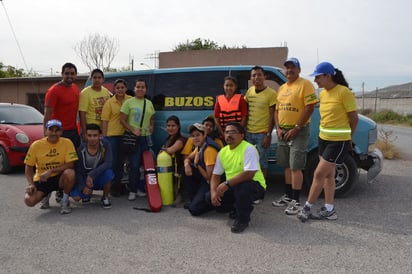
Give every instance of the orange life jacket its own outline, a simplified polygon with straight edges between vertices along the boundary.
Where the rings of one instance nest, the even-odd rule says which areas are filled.
[[[223,95],[218,96],[217,99],[218,104],[219,102],[220,110],[219,118],[220,120],[220,126],[224,129],[227,123],[232,122],[241,122],[242,118],[242,114],[240,108],[240,102],[242,95],[240,94],[234,94],[232,98],[231,98],[229,102],[226,97]]]

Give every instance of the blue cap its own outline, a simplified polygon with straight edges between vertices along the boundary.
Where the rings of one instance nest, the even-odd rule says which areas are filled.
[[[50,128],[51,127],[56,126],[60,129],[62,128],[62,124],[60,120],[54,119],[50,120],[46,123],[46,128]]]
[[[291,63],[296,67],[300,68],[300,63],[298,59],[296,58],[290,57],[292,58],[288,58],[284,63],[284,65],[285,67],[287,63]]]
[[[315,71],[309,76],[316,76],[326,74],[334,75],[335,73],[335,69],[333,65],[331,63],[327,62],[323,62],[321,63],[320,63],[316,66]]]

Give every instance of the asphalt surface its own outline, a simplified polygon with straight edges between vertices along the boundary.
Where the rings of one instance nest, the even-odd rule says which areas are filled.
[[[412,161],[407,159],[385,161],[383,171],[372,184],[365,183],[365,175],[361,173],[360,182],[348,197],[335,200],[339,219],[335,221],[310,221],[303,224],[294,217],[286,216],[281,208],[272,207],[271,202],[282,194],[281,178],[277,177],[270,182],[265,200],[254,209],[250,226],[241,234],[230,233],[231,221],[227,215],[212,212],[201,217],[193,217],[183,208],[164,207],[160,213],[149,213],[133,209],[133,205],[146,206],[146,198],[139,198],[134,202],[128,202],[126,196],[112,199],[113,209],[101,209],[99,191],[94,197],[90,205],[73,204],[73,212],[68,215],[59,215],[59,205],[52,199],[50,209],[28,208],[23,204],[23,195],[26,183],[22,169],[7,175],[0,175],[0,220],[0,273],[298,273],[411,273],[412,227],[411,214]],[[316,208],[321,206],[321,199]]]

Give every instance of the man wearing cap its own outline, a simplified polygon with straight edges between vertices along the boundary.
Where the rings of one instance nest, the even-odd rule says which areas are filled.
[[[72,142],[68,138],[61,137],[62,131],[62,124],[60,120],[51,119],[46,124],[46,137],[36,141],[31,145],[25,159],[25,175],[29,185],[26,190],[24,199],[26,206],[33,207],[52,191],[63,190],[63,196],[60,202],[61,206],[60,214],[66,214],[71,213],[69,198],[69,194],[73,187],[75,180],[74,162],[78,159],[76,151]]]
[[[277,154],[277,163],[284,168],[285,188],[285,193],[278,201],[273,201],[272,206],[279,207],[287,206],[284,212],[288,215],[297,215],[300,205],[300,194],[303,182],[303,175],[302,171],[306,163],[306,149],[309,137],[309,127],[310,117],[318,100],[315,93],[315,90],[311,82],[299,76],[301,69],[298,59],[294,58],[289,58],[284,62],[286,78],[289,80],[279,88],[275,113],[275,121],[278,139]]]
[[[256,66],[251,69],[251,74],[250,76],[253,86],[248,89],[245,96],[245,100],[248,104],[248,110],[249,114],[247,124],[247,133],[246,137],[247,141],[256,146],[259,152],[260,160],[260,166],[265,177],[267,176],[268,156],[271,139],[272,130],[274,125],[274,119],[273,119],[277,95],[275,90],[265,85],[266,74],[263,68],[259,66]]]
[[[210,184],[210,200],[213,206],[228,209],[232,207],[236,210],[230,213],[228,217],[236,219],[230,229],[234,233],[241,233],[246,229],[250,221],[250,216],[253,209],[253,201],[263,196],[266,188],[266,183],[259,164],[259,156],[256,147],[244,140],[245,132],[244,128],[238,122],[229,122],[225,128],[224,134],[227,145],[219,151],[211,179]],[[226,180],[222,182],[222,175],[225,174]]]
[[[80,145],[80,138],[77,127],[77,119],[80,93],[77,86],[74,82],[76,79],[77,73],[77,69],[75,65],[71,63],[65,63],[62,67],[61,74],[62,80],[52,85],[47,91],[45,95],[44,108],[44,115],[43,124],[45,128],[45,137],[46,135],[46,124],[49,120],[54,119],[60,120],[62,123],[62,127],[63,131],[62,136],[70,139],[76,148]],[[41,208],[45,209],[49,207],[49,198],[47,195],[41,202]],[[62,191],[56,191],[56,202],[60,202],[62,195]]]

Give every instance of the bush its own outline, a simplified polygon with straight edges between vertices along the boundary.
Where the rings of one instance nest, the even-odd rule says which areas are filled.
[[[412,115],[403,116],[391,110],[386,110],[379,112],[368,115],[371,119],[378,123],[394,124],[412,126]]]
[[[398,158],[400,157],[399,150],[395,147],[394,142],[396,141],[397,137],[398,136],[391,136],[393,135],[393,131],[385,131],[384,129],[380,129],[379,132],[379,137],[377,141],[376,145],[381,151],[385,159],[391,159]]]

